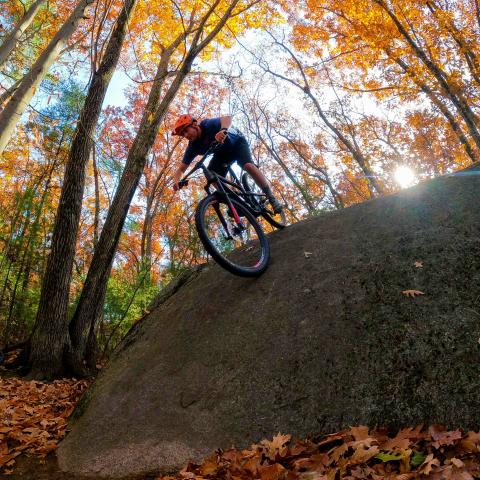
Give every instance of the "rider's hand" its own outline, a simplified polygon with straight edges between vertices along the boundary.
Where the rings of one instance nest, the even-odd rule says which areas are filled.
[[[215,136],[215,140],[220,143],[223,143],[227,137],[228,134],[226,129],[221,129]]]
[[[178,191],[180,188],[179,183],[181,178],[182,172],[176,172],[173,176],[172,181],[173,179],[173,189],[174,191]]]

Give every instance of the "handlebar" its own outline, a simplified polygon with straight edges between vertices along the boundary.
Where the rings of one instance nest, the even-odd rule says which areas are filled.
[[[187,178],[202,166],[206,158],[213,153],[214,153],[217,148],[223,144],[214,140],[206,152],[202,157],[188,173],[184,176],[182,180],[180,180],[178,184],[178,188],[180,189],[188,185],[189,180]]]

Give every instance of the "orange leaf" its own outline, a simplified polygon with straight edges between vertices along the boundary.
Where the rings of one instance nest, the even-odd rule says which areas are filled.
[[[253,457],[248,460],[244,466],[244,469],[248,471],[254,476],[256,476],[261,465],[261,460],[257,457]]]
[[[16,457],[21,453],[19,452],[15,452],[7,455],[0,455],[0,466],[2,466],[6,464]]]
[[[282,465],[277,463],[267,466],[263,466],[259,468],[259,471],[261,480],[279,480],[285,476],[286,470]]]
[[[200,471],[202,475],[211,475],[216,474],[220,467],[220,466],[216,460],[217,459],[208,459],[204,461],[200,467]]]
[[[417,290],[406,290],[402,291],[402,293],[407,296],[414,297],[418,295],[424,295],[425,293],[421,291]]]
[[[367,438],[368,438],[368,427],[364,426],[360,426],[356,427],[351,427],[351,432],[356,441],[363,440]]]

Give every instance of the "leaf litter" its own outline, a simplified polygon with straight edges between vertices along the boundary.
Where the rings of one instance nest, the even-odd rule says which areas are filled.
[[[22,453],[43,457],[55,450],[59,441],[65,436],[68,418],[72,412],[79,398],[88,385],[87,380],[58,380],[51,383],[46,383],[38,381],[27,381],[14,378],[7,379],[1,378],[0,383],[0,469],[4,474],[8,474],[15,463],[15,458]]]
[[[340,479],[351,480],[369,479],[374,480],[407,480],[416,478],[438,480],[472,480],[480,477],[480,433],[449,430],[439,424],[428,427],[405,428],[394,433],[383,428],[372,430],[365,426],[355,426],[332,434],[306,439],[293,440],[291,435],[278,433],[271,439],[264,439],[246,449],[218,449],[209,457],[198,463],[190,462],[175,475],[157,476],[158,480],[332,480]],[[16,457],[24,453],[29,456],[44,457],[54,451],[66,432],[67,420],[80,396],[88,386],[88,381],[64,380],[47,383],[14,379],[0,379],[0,472],[6,475],[13,473]]]
[[[247,449],[241,450],[234,449],[218,450],[210,457],[197,464],[191,462],[175,476],[158,476],[157,480],[219,480],[223,479],[234,480],[333,480],[337,479],[354,480],[362,479],[383,480],[407,480],[415,478],[438,480],[472,480],[480,476],[480,434],[472,432],[464,433],[460,430],[448,431],[440,425],[434,425],[427,429],[419,427],[401,429],[394,435],[389,435],[385,429],[370,430],[365,426],[354,427],[317,439],[304,439],[293,442],[290,435],[277,434],[272,440],[263,440]]]

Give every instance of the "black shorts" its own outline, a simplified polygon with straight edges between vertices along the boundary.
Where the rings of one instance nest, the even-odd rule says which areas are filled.
[[[226,174],[230,165],[235,162],[242,168],[248,163],[253,163],[252,155],[247,141],[243,136],[239,136],[232,146],[222,146],[214,155],[209,164],[208,169],[224,177]]]

